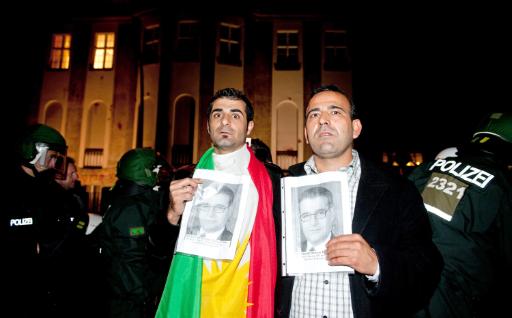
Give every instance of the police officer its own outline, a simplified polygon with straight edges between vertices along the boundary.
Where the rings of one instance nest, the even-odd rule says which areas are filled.
[[[68,316],[76,310],[79,295],[74,292],[80,281],[76,272],[81,272],[75,266],[76,255],[80,253],[77,243],[84,235],[87,224],[87,215],[81,214],[63,202],[61,186],[56,183],[54,177],[65,177],[67,145],[64,138],[58,131],[46,125],[37,124],[29,127],[19,143],[18,152],[18,167],[7,171],[10,186],[4,188],[5,198],[2,202],[2,244],[6,259],[6,268],[3,272],[7,288],[4,299],[7,303],[1,307],[18,317],[46,316],[59,317]]]
[[[97,229],[100,241],[101,251],[105,266],[108,289],[108,317],[153,317],[159,294],[163,286],[154,286],[163,283],[163,279],[157,280],[159,274],[152,265],[153,252],[159,250],[153,246],[155,242],[151,236],[158,214],[163,213],[160,204],[160,195],[154,188],[157,183],[157,160],[156,153],[149,149],[132,149],[123,155],[117,165],[117,181],[111,192],[109,206],[105,214],[103,221]]]
[[[457,157],[441,158],[418,167],[409,177],[414,182],[422,194],[425,206],[428,212],[433,231],[433,239],[444,259],[444,266],[440,282],[427,308],[417,315],[423,317],[497,317],[508,311],[508,304],[511,299],[512,269],[512,188],[507,175],[507,165],[512,164],[512,113],[493,113],[483,121],[479,128],[475,131],[471,142],[458,148]]]

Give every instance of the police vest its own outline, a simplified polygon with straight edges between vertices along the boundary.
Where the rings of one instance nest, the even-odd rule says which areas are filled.
[[[450,221],[467,188],[472,185],[485,189],[489,183],[494,177],[494,175],[482,169],[452,159],[448,160],[442,159],[437,159],[427,170],[433,171],[423,190],[422,195],[426,209],[430,212],[448,221]]]

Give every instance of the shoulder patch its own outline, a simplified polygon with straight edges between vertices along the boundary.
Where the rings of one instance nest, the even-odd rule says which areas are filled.
[[[140,236],[145,234],[145,230],[144,227],[140,226],[142,227],[130,227],[129,230],[129,235],[134,237],[136,236]]]

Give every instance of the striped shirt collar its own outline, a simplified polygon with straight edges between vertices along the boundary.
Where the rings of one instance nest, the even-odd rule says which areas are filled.
[[[339,171],[346,171],[348,174],[349,178],[353,175],[355,171],[359,170],[360,162],[359,156],[357,151],[354,149],[352,149],[352,160],[348,166],[340,168]],[[304,165],[304,171],[305,169],[307,175],[313,174],[317,174],[318,170],[316,166],[314,158],[315,156],[313,155],[308,159]]]

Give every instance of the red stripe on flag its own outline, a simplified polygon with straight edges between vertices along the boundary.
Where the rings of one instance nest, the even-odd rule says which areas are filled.
[[[272,210],[273,199],[272,184],[269,176],[264,166],[254,155],[249,147],[251,157],[248,169],[259,195],[257,213],[250,240],[251,252],[250,270],[249,275],[248,303],[250,304],[247,310],[247,318],[258,318],[273,317],[274,309],[274,296],[277,271],[277,261],[276,240]]]

